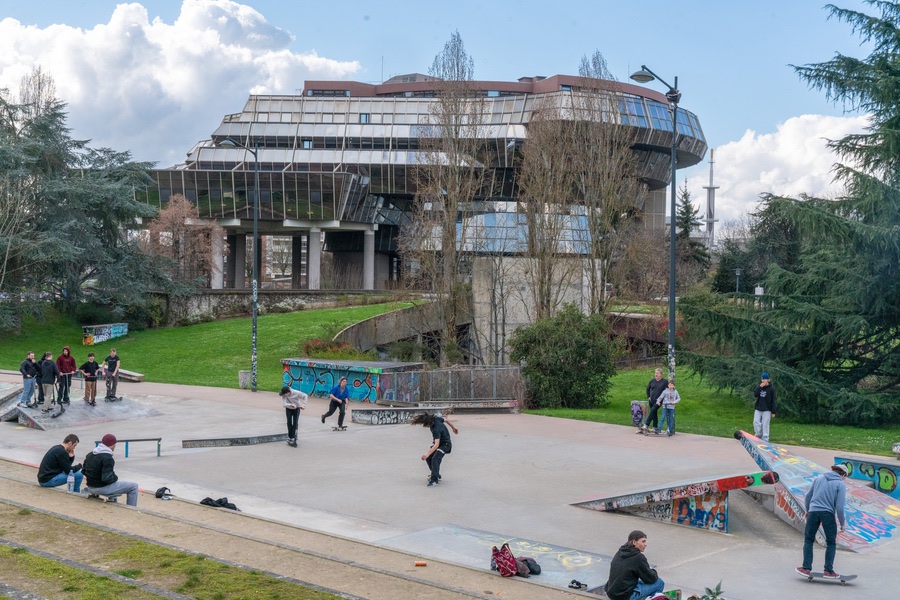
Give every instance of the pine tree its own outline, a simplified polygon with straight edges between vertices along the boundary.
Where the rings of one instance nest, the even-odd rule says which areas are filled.
[[[680,305],[691,335],[705,341],[704,350],[687,356],[687,361],[708,379],[726,387],[750,389],[762,371],[770,373],[779,398],[779,413],[814,421],[871,426],[897,423],[900,418],[900,339],[900,205],[900,37],[900,3],[866,0],[880,15],[875,16],[829,6],[830,16],[849,24],[872,51],[862,60],[839,54],[827,62],[795,67],[800,78],[849,110],[863,110],[872,117],[866,133],[847,136],[830,144],[842,161],[834,169],[847,194],[839,199],[766,197],[762,205],[769,227],[756,228],[756,238],[776,245],[763,282],[766,294],[758,303],[727,301],[723,295],[686,298]]]

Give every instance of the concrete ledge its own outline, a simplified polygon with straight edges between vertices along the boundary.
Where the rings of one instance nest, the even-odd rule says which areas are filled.
[[[288,440],[287,433],[242,437],[182,440],[182,448],[224,447],[254,445],[263,443],[280,442]]]
[[[513,412],[519,410],[519,403],[515,400],[476,400],[474,401],[426,401],[418,403],[420,408],[426,408],[432,406],[442,406],[446,408],[459,409],[486,410],[506,410]]]
[[[392,424],[406,424],[415,415],[419,413],[433,413],[441,416],[449,408],[446,404],[441,406],[419,407],[388,407],[354,408],[351,413],[351,422],[359,424],[377,425]]]

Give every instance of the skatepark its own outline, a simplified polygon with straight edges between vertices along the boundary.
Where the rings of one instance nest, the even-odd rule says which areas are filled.
[[[399,590],[415,581],[427,584],[437,597],[573,598],[598,596],[566,588],[572,578],[596,588],[606,580],[609,560],[634,528],[648,534],[647,556],[670,589],[682,589],[684,598],[720,582],[728,599],[876,597],[884,593],[900,561],[900,546],[888,538],[868,552],[838,551],[836,570],[860,575],[849,590],[834,582],[808,582],[793,573],[801,558],[802,535],[740,489],[729,492],[727,534],[620,513],[583,509],[575,503],[663,488],[672,482],[700,481],[759,472],[759,467],[738,440],[681,434],[668,438],[636,436],[625,415],[621,426],[500,412],[456,414],[453,452],[444,460],[442,485],[426,488],[426,469],[419,457],[431,442],[428,430],[408,425],[363,425],[346,420],[348,430],[335,433],[336,415],[323,425],[318,417],[327,409],[325,400],[313,397],[300,420],[298,449],[276,442],[184,448],[183,440],[257,438],[284,433],[284,413],[276,393],[147,383],[120,383],[121,402],[84,407],[77,389],[71,406],[62,417],[43,423],[43,429],[0,422],[0,458],[6,463],[0,474],[0,500],[73,512],[89,522],[89,512],[115,531],[129,531],[142,512],[191,513],[184,521],[204,521],[211,530],[243,527],[250,538],[275,525],[289,526],[288,538],[306,541],[309,556],[358,555],[344,567],[350,572],[362,564],[380,576],[395,576]],[[79,434],[78,460],[108,431],[124,439],[161,438],[159,457],[156,442],[131,443],[127,459],[121,445],[115,450],[119,477],[138,482],[143,491],[137,510],[86,501],[24,483],[47,449],[69,433]],[[491,546],[508,540],[516,553],[535,557],[545,572],[528,580],[503,580],[489,569]],[[290,577],[358,597],[383,597],[350,576],[325,578],[319,569],[304,569],[298,561]],[[226,497],[243,511],[239,515],[183,502],[161,502],[151,493],[165,485],[181,500]],[[843,452],[792,446],[789,451],[825,466]],[[20,382],[14,373],[0,375],[8,388]],[[821,571],[824,548],[817,545],[814,568]],[[428,567],[414,569],[414,560],[427,561]],[[352,551],[342,545],[356,543]]]

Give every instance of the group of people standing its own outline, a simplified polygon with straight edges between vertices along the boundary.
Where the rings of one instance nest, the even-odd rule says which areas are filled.
[[[64,410],[63,406],[70,403],[72,377],[79,372],[84,379],[84,401],[91,406],[96,406],[96,388],[98,379],[105,376],[108,382],[107,399],[116,397],[117,386],[121,361],[115,348],[110,349],[110,353],[104,360],[102,365],[95,360],[95,354],[91,351],[82,365],[78,366],[69,346],[64,346],[61,355],[54,361],[52,352],[45,352],[40,360],[36,361],[34,352],[28,352],[19,369],[23,379],[23,389],[20,399],[19,405],[26,408],[37,408],[43,404],[43,413],[52,411],[57,404]],[[38,396],[34,400],[35,390]]]

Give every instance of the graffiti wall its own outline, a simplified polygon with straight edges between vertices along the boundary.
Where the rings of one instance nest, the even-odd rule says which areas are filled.
[[[728,529],[728,491],[763,484],[771,484],[777,482],[777,474],[768,471],[720,478],[705,481],[672,483],[663,488],[601,499],[589,500],[574,504],[581,507],[604,511],[620,511],[661,521],[670,521],[677,524],[726,533]]]
[[[92,345],[104,342],[115,338],[127,336],[128,332],[128,323],[115,323],[113,324],[107,324],[88,326],[83,326],[83,345]]]
[[[761,468],[770,469],[778,473],[781,485],[776,486],[776,503],[776,514],[800,531],[804,530],[806,521],[805,498],[814,480],[829,469],[792,453],[784,447],[763,441],[751,434],[742,431],[734,433],[736,437]],[[848,478],[845,482],[847,491],[845,510],[846,526],[845,531],[838,534],[837,543],[839,547],[857,552],[863,552],[892,541],[897,534],[897,528],[900,523],[900,503],[893,498]]]
[[[896,499],[900,499],[900,488],[898,488],[898,477],[900,477],[900,466],[897,466],[842,457],[835,457],[834,464],[841,464],[846,467],[851,478],[874,483],[874,489]]]
[[[347,377],[347,387],[350,401],[372,403],[385,398],[396,398],[400,402],[399,398],[409,398],[412,403],[418,397],[419,381],[421,377],[421,365],[417,363],[367,363],[356,361],[318,361],[314,359],[283,359],[283,384],[302,391],[312,396],[327,398],[330,392],[339,382],[341,377]]]

